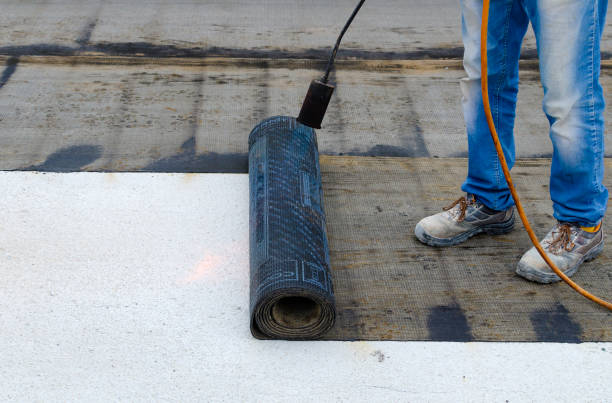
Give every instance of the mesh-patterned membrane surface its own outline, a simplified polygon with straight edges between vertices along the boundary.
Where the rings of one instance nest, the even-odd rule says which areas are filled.
[[[250,226],[250,298],[251,330],[254,337],[261,338],[308,339],[317,338],[328,331],[335,321],[335,314],[332,284],[329,273],[330,268],[329,252],[325,230],[325,217],[321,194],[321,178],[315,130],[299,123],[293,117],[277,116],[265,120],[255,127],[249,136]]]
[[[612,313],[583,298],[563,283],[540,285],[523,280],[514,273],[516,263],[531,244],[518,220],[514,231],[506,235],[492,237],[480,235],[455,248],[433,248],[420,244],[413,234],[414,226],[422,217],[435,213],[461,195],[460,186],[467,171],[467,159],[439,159],[336,157],[323,156],[321,166],[332,271],[338,314],[336,325],[324,338],[342,340],[428,340],[451,341],[540,341],[563,342],[612,341]],[[539,237],[545,235],[554,222],[548,188],[550,160],[520,160],[513,170],[513,176],[532,224]],[[584,264],[573,278],[585,288],[602,297],[612,298],[611,250],[607,246],[596,260]],[[606,161],[607,170],[611,168],[611,161]]]

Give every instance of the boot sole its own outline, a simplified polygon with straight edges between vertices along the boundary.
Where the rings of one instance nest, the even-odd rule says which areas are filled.
[[[543,284],[548,284],[561,281],[561,278],[554,273],[542,273],[526,265],[519,262],[515,273],[528,280]],[[563,273],[569,277],[575,274],[582,263],[592,261],[602,252],[604,243],[602,238],[600,243],[594,247],[586,254],[574,265]]]
[[[415,235],[419,241],[430,246],[439,247],[445,247],[457,245],[466,241],[470,238],[481,233],[485,233],[489,235],[500,235],[508,233],[512,231],[515,223],[514,215],[508,220],[503,222],[483,225],[484,226],[477,227],[451,238],[440,238],[434,237],[426,233],[424,229],[418,224],[415,228]]]

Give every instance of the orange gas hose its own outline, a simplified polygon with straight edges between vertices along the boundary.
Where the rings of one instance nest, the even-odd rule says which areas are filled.
[[[495,126],[490,107],[488,94],[487,49],[487,35],[489,15],[489,6],[490,0],[483,0],[483,9],[481,31],[481,84],[483,103],[487,121],[500,163],[502,167],[505,178],[515,203],[517,210],[527,232],[534,246],[545,261],[556,274],[566,283],[576,291],[585,297],[612,311],[612,304],[593,295],[582,288],[574,282],[559,269],[548,256],[540,244],[538,239],[533,231],[520,201],[512,180]]]

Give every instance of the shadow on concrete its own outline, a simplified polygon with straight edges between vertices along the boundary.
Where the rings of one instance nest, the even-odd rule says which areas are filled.
[[[244,153],[222,153],[209,152],[200,154],[196,154],[195,147],[195,137],[192,137],[181,145],[181,150],[178,154],[160,159],[141,169],[140,171],[153,172],[170,172],[193,173],[248,173],[248,154]]]
[[[73,146],[61,149],[48,156],[44,163],[37,165],[32,165],[21,170],[27,171],[37,171],[60,172],[69,172],[80,171],[84,167],[96,161],[102,154],[102,146],[84,145],[79,146]]]
[[[19,58],[17,57],[11,57],[6,61],[6,66],[4,70],[0,76],[0,89],[8,82],[17,69],[17,66],[19,62]]]

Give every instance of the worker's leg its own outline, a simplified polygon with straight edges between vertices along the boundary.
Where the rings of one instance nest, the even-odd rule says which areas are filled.
[[[421,242],[434,246],[448,246],[458,244],[479,233],[502,234],[511,231],[514,225],[513,202],[506,185],[484,114],[481,90],[480,57],[480,32],[482,12],[482,0],[461,0],[465,69],[468,77],[461,81],[464,114],[468,137],[469,154],[468,175],[461,189],[470,195],[458,200],[446,211],[423,218],[415,227],[415,235]],[[489,92],[492,111],[508,163],[512,166],[514,159],[513,127],[518,86],[518,62],[521,43],[528,24],[528,19],[519,0],[496,0],[491,3],[488,34]]]
[[[482,13],[482,0],[461,0],[463,41],[465,49],[464,58],[464,67],[468,77],[461,80],[462,100],[468,139],[469,158],[467,178],[461,190],[475,195],[477,199],[490,208],[496,210],[504,210],[510,207],[513,202],[505,181],[485,117],[481,92],[480,47],[480,33]],[[502,146],[509,166],[512,167],[515,157],[513,133],[516,101],[518,90],[518,65],[521,44],[527,28],[529,20],[520,0],[494,0],[490,6],[488,33],[488,72],[489,94],[492,113]]]
[[[605,21],[607,0],[525,0],[526,9],[532,22],[537,41],[542,83],[544,91],[543,108],[550,123],[550,134],[554,147],[550,184],[550,191],[554,209],[554,217],[561,221],[576,222],[588,227],[597,225],[604,215],[609,191],[603,186],[604,126],[603,114],[605,103],[602,88],[599,82],[600,68],[600,40]]]
[[[606,210],[608,191],[603,185],[604,124],[603,120],[604,100],[602,89],[599,83],[600,57],[600,40],[605,20],[607,0],[525,0],[525,5],[536,35],[540,63],[541,79],[544,91],[543,107],[550,123],[550,134],[553,144],[553,158],[551,171],[550,190],[555,216],[559,221],[541,242],[548,255],[562,272],[571,277],[583,262],[595,258],[603,248],[603,232],[599,224]],[[516,273],[528,279],[543,283],[559,281],[559,277],[548,267],[535,248],[531,248],[519,261]]]

